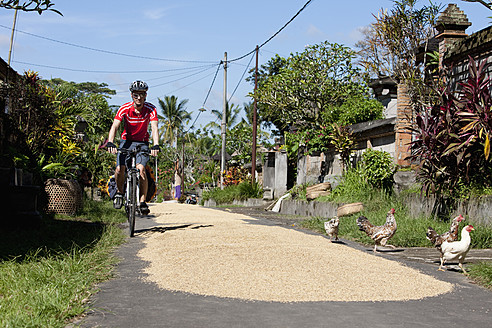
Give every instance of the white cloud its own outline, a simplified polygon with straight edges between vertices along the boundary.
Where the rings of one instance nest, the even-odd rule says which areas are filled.
[[[308,36],[313,37],[322,37],[326,34],[323,32],[318,28],[312,24],[310,24],[306,32]]]
[[[350,40],[355,44],[355,43],[363,38],[362,29],[362,27],[358,27],[350,32],[349,35],[348,34]]]
[[[169,13],[178,9],[181,10],[185,7],[187,6],[182,3],[174,5],[173,5],[161,8],[152,8],[144,10],[143,13],[144,17],[151,20],[158,20],[162,18],[163,17],[168,16]]]
[[[143,13],[145,17],[146,18],[152,20],[158,20],[167,15],[168,9],[169,8],[161,8],[159,9],[153,9],[145,10]]]

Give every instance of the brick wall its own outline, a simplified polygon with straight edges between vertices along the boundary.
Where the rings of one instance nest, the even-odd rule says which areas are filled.
[[[410,161],[405,159],[410,155],[409,148],[412,138],[411,128],[414,121],[414,113],[408,93],[408,87],[401,83],[398,86],[398,91],[397,118],[395,130],[396,131],[395,142],[395,160],[397,165],[404,167],[410,166]]]

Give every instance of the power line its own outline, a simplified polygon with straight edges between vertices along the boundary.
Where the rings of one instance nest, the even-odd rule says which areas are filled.
[[[156,87],[168,84],[179,81],[180,80],[185,79],[189,77],[197,75],[208,70],[212,68],[213,67],[209,67],[197,72],[195,72],[189,75],[182,77],[181,78],[170,81],[155,85],[150,86],[152,87]]]
[[[220,69],[220,67],[223,63],[222,61],[217,65],[217,69],[216,71],[213,79],[207,94],[203,103],[202,108],[204,109],[206,101],[207,101],[213,86],[215,82],[217,76]],[[184,132],[185,134],[189,132],[194,126],[196,122],[200,116],[202,112],[202,110],[199,110],[199,112],[197,116],[193,122],[188,129],[188,130]]]
[[[222,61],[221,61],[218,66],[213,79],[207,94],[203,103],[203,106],[201,107],[204,107],[206,102],[207,101],[210,94],[213,86],[215,82],[217,75],[219,71],[220,67],[223,63]]]
[[[281,28],[268,39],[259,46],[257,48],[261,48],[275,37],[301,13],[309,4],[312,0],[308,0],[300,10]],[[236,61],[242,59],[255,52],[256,48],[255,49],[240,57],[230,60],[227,61],[230,62]]]
[[[242,81],[242,80],[248,69],[250,65],[253,58],[254,58],[254,54],[252,54],[252,55],[249,62],[244,71],[236,86],[229,99],[228,102],[230,102],[237,89]]]
[[[86,46],[79,45],[46,37],[27,32],[23,31],[17,29],[16,32],[24,34],[41,39],[62,44],[87,50],[109,54],[134,58],[161,61],[175,62],[198,63],[214,63],[211,61],[207,61],[185,60],[160,58],[144,56],[127,54],[118,52],[94,48]],[[0,24],[0,27],[11,30],[10,28],[4,25]]]
[[[179,75],[186,74],[193,71],[197,71],[199,69],[195,68],[193,69],[189,69],[188,71],[182,72],[177,73],[163,76],[152,78],[145,78],[145,81],[152,81],[159,80],[165,78]],[[109,87],[114,87],[118,86],[127,85],[128,83],[124,82],[126,83],[122,83],[109,85]],[[207,70],[217,65],[213,65],[213,66],[205,70]],[[204,69],[203,71],[205,71]]]
[[[171,91],[164,94],[164,96],[175,92],[185,88],[189,86],[206,78],[212,75],[213,73],[209,74],[208,74],[205,76],[191,82],[190,83],[179,88]],[[151,101],[157,100],[158,97],[157,97],[150,100]]]
[[[78,69],[63,67],[55,66],[40,64],[31,63],[20,61],[13,60],[12,62],[27,65],[48,68],[69,71],[77,72],[96,73],[106,73],[123,74],[146,73],[156,73],[169,72],[185,70],[193,70],[205,67],[208,69],[216,66],[216,64],[210,65],[204,65],[182,68],[171,69],[161,70],[153,70],[131,71],[120,71],[98,70],[94,70]]]

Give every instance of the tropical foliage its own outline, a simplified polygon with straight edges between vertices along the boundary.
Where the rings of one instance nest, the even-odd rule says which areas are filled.
[[[37,73],[28,71],[25,75],[2,87],[1,92],[4,99],[8,97],[9,115],[5,115],[7,141],[2,150],[3,162],[13,161],[5,165],[14,165],[19,168],[23,168],[34,173],[36,183],[40,183],[48,177],[63,177],[78,178],[85,170],[90,178],[84,182],[94,185],[102,178],[109,176],[113,159],[98,149],[112,122],[113,116],[106,99],[106,94],[110,94],[115,91],[106,90],[101,93],[87,91],[87,83],[79,84],[58,79],[43,82]],[[98,86],[105,89],[105,85],[90,84],[94,87]]]
[[[407,85],[412,101],[419,109],[428,102],[429,90],[425,84],[425,80],[427,61],[428,56],[417,57],[421,54],[430,52],[429,41],[436,33],[434,27],[436,19],[441,7],[431,2],[427,5],[418,6],[418,0],[393,0],[394,6],[389,10],[380,10],[374,17],[376,21],[368,27],[362,30],[364,38],[355,45],[359,50],[359,61],[372,78],[378,78],[382,76],[390,76]]]
[[[394,181],[393,176],[396,169],[393,159],[390,154],[384,151],[375,150],[371,149],[367,149],[362,155],[363,171],[368,183],[374,188],[388,192],[392,191]]]
[[[175,146],[177,149],[177,142],[178,134],[183,132],[183,128],[186,122],[191,119],[191,114],[186,111],[185,107],[189,99],[185,99],[179,102],[177,96],[171,95],[173,96],[165,96],[164,100],[158,98],[158,102],[161,109],[163,113],[163,116],[159,116],[161,127],[159,132],[163,139],[163,143],[168,143]]]
[[[469,77],[466,83],[461,83],[461,90],[456,97],[449,89],[443,91],[442,100],[428,111],[418,114],[416,122],[416,137],[411,147],[412,151],[412,159],[420,165],[419,176],[425,193],[435,192],[439,194],[458,197],[463,189],[475,187],[482,188],[492,187],[492,173],[490,151],[490,140],[492,136],[492,115],[491,111],[492,101],[490,93],[490,80],[486,75],[486,68],[485,63],[478,65],[470,57],[469,72]]]
[[[239,118],[240,108],[239,106],[232,103],[226,102],[225,118],[226,130],[230,130],[237,122]],[[221,126],[223,115],[223,111],[214,109],[213,108],[212,113],[217,117],[216,121],[212,121],[204,127],[207,128],[212,128],[220,132],[221,132]]]
[[[303,128],[310,128],[315,129],[326,123],[322,115],[329,116],[331,111],[340,106],[349,98],[369,98],[369,91],[363,80],[362,72],[351,62],[355,57],[355,53],[347,47],[341,45],[324,42],[319,44],[306,47],[305,51],[289,57],[276,74],[265,77],[255,93],[250,95],[266,106],[261,113],[262,119],[268,121],[271,117],[275,117],[275,124],[280,131],[286,131],[294,125],[299,125]]]

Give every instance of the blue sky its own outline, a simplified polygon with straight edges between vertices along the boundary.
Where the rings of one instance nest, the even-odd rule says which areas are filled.
[[[65,80],[78,82],[91,81],[107,84],[119,92],[109,102],[113,105],[119,105],[130,100],[128,86],[132,80],[141,79],[147,82],[150,88],[147,100],[157,105],[157,98],[175,94],[179,100],[188,99],[187,109],[195,120],[204,103],[219,62],[227,51],[229,60],[243,56],[265,41],[281,28],[308,0],[265,0],[231,1],[215,0],[207,1],[189,0],[107,1],[95,0],[73,1],[54,0],[56,9],[62,12],[63,17],[49,11],[42,14],[19,12],[18,17],[11,66],[20,73],[29,69],[39,72],[43,78],[59,77]],[[381,8],[392,8],[393,1],[386,0],[347,0],[341,1],[313,0],[306,9],[277,36],[260,49],[259,64],[263,64],[276,54],[286,57],[291,53],[302,52],[305,46],[326,41],[340,43],[352,47],[361,37],[359,29],[373,22],[372,14],[376,14]],[[246,96],[254,87],[240,79],[252,58],[251,68],[255,61],[251,55],[230,64],[227,76],[227,91],[232,103],[241,105],[252,100]],[[440,2],[444,5],[455,3],[463,10],[473,24],[467,31],[468,35],[489,25],[492,12],[479,4],[458,0]],[[210,111],[214,109],[221,110],[223,98],[223,72],[221,68],[205,104],[206,111],[200,114],[195,127],[217,120]],[[7,62],[14,11],[0,8],[0,56]],[[75,47],[65,43],[83,46]],[[421,5],[428,2],[421,0]]]

